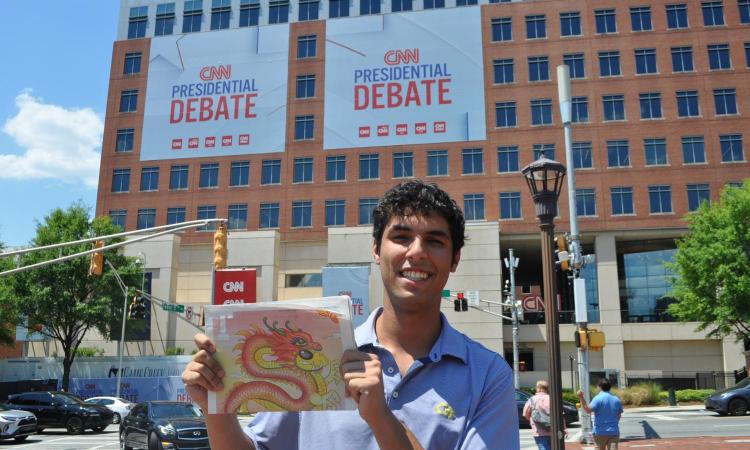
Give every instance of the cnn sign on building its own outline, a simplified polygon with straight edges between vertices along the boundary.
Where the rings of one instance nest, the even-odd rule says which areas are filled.
[[[248,303],[256,303],[256,269],[252,268],[232,268],[230,269],[219,269],[214,272],[213,295],[213,299],[212,304],[217,305]]]

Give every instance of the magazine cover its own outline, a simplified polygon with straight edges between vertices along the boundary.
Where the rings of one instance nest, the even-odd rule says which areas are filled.
[[[343,350],[356,348],[352,324],[349,297],[338,296],[302,300],[248,304],[212,305],[205,307],[205,330],[216,346],[215,357],[225,371],[224,390],[208,393],[208,414],[239,412],[329,410],[356,409],[353,400],[344,396],[344,384],[339,372],[340,360]]]

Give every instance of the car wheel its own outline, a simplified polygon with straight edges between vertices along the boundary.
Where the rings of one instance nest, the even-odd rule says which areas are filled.
[[[161,443],[156,434],[157,433],[151,433],[149,434],[148,443],[148,450],[163,450]]]
[[[20,442],[26,440],[28,437],[28,435],[24,435],[26,436],[20,436],[14,437],[14,440],[18,442]]]
[[[728,406],[728,410],[732,415],[737,416],[743,416],[747,413],[748,407],[747,403],[743,399],[736,398],[731,401]]]
[[[93,431],[99,433],[103,431],[106,427],[107,426],[97,426],[92,428]]]
[[[112,421],[113,424],[119,424],[121,420],[121,417],[119,413],[114,413]]]
[[[83,433],[83,421],[78,416],[70,417],[66,423],[66,428],[68,433],[74,435]]]
[[[120,449],[123,450],[133,450],[133,448],[125,444],[126,435],[125,431],[122,431],[120,434]]]

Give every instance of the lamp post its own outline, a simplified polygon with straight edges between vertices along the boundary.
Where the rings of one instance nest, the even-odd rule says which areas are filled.
[[[561,190],[566,169],[561,163],[542,157],[523,168],[522,172],[532,195],[535,205],[536,213],[540,223],[543,273],[543,286],[545,301],[545,319],[547,335],[548,361],[548,367],[550,390],[551,442],[553,450],[560,450],[565,448],[564,434],[564,423],[562,413],[562,398],[560,348],[558,321],[557,294],[554,273],[554,219],[557,214],[557,203]]]

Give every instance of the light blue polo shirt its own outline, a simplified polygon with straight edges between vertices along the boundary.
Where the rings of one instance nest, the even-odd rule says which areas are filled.
[[[387,404],[396,417],[410,429],[424,448],[429,450],[488,449],[516,450],[520,448],[517,409],[511,369],[500,356],[452,328],[441,312],[442,330],[428,356],[414,362],[405,376],[401,377],[393,356],[379,344],[374,327],[375,319],[383,309],[379,308],[370,314],[366,322],[354,331],[359,350],[377,354],[382,364],[384,385]],[[340,411],[285,413],[259,413],[245,430],[259,450],[320,449],[331,450],[378,450],[378,445],[369,427],[355,411]]]
[[[619,436],[619,417],[623,410],[621,402],[617,396],[605,391],[602,391],[594,397],[589,404],[590,409],[594,412],[594,419],[593,434],[605,436]]]

